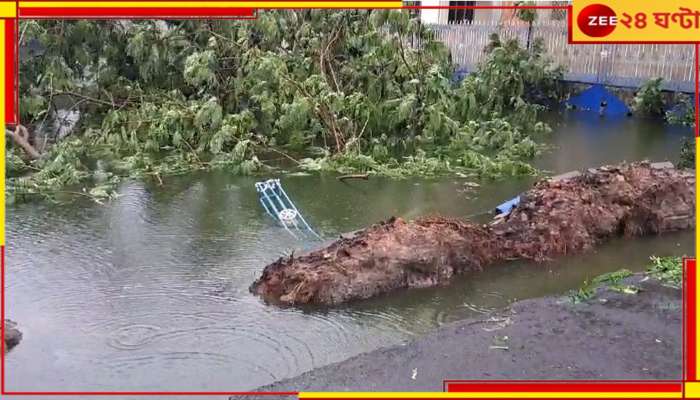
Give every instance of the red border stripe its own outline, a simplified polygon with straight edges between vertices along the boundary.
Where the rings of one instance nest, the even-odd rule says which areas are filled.
[[[66,8],[19,8],[19,18],[112,18],[116,17],[127,18],[166,18],[170,17],[185,18],[203,18],[207,17],[219,18],[234,17],[238,18],[243,17],[251,18],[255,17],[255,9],[251,8],[221,8],[217,7],[177,8],[166,8],[160,7],[156,8],[136,7],[88,7]]]
[[[582,392],[586,393],[597,392],[682,392],[682,383],[619,383],[615,382],[607,383],[569,383],[553,382],[549,383],[541,382],[517,382],[511,383],[507,382],[497,383],[476,382],[472,383],[467,382],[453,383],[447,382],[447,392]]]
[[[17,71],[15,70],[17,61],[16,50],[17,38],[16,19],[5,19],[5,80],[5,122],[8,124],[16,124],[18,119],[16,113],[17,109],[16,104],[16,83]]]
[[[685,341],[686,347],[685,351],[686,359],[686,372],[685,376],[687,381],[693,381],[697,380],[696,373],[696,367],[697,363],[696,356],[696,310],[696,259],[685,259],[685,288],[684,293],[685,297],[684,301],[685,307]]]

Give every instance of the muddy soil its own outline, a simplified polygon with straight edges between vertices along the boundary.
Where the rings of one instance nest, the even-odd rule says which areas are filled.
[[[517,302],[504,311],[481,318],[462,321],[444,326],[433,333],[412,342],[363,354],[345,361],[316,369],[296,377],[263,387],[259,391],[443,391],[442,379],[682,379],[682,299],[680,290],[667,287],[655,280],[634,275],[623,282],[643,289],[636,294],[625,294],[602,287],[595,297],[583,303],[574,304],[568,297],[548,297]]]
[[[22,337],[22,333],[17,329],[17,325],[15,322],[6,319],[4,322],[4,341],[5,343],[4,348],[5,352],[9,351],[19,343]]]
[[[642,162],[591,169],[568,179],[541,181],[521,196],[520,204],[508,216],[486,226],[438,216],[409,221],[393,218],[357,232],[352,238],[341,238],[324,248],[299,256],[282,257],[265,268],[261,277],[251,285],[250,291],[271,302],[285,304],[336,304],[357,299],[364,299],[401,288],[428,287],[447,283],[454,274],[478,270],[505,260],[524,259],[544,261],[553,257],[582,252],[613,236],[640,236],[693,228],[695,224],[695,178],[693,172]]]

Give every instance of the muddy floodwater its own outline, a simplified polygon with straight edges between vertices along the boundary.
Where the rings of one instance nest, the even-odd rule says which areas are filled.
[[[483,272],[459,276],[447,287],[401,291],[374,299],[332,308],[282,308],[266,305],[248,292],[248,287],[266,264],[294,249],[313,247],[314,241],[298,241],[277,226],[261,211],[253,185],[256,178],[211,173],[165,179],[164,187],[133,181],[122,184],[120,198],[105,206],[83,201],[64,205],[35,203],[7,207],[6,291],[6,316],[17,321],[24,333],[23,342],[6,356],[7,391],[54,391],[167,390],[214,391],[248,390],[368,351],[410,340],[443,324],[506,306],[515,300],[564,293],[596,275],[622,268],[642,270],[651,255],[694,255],[693,232],[630,240],[615,240],[588,253],[540,265],[521,262],[492,267]],[[530,186],[532,178],[484,183],[473,189],[460,178],[390,180],[372,177],[367,181],[338,182],[333,176],[282,176],[283,185],[312,225],[327,239],[394,215],[409,218],[432,213],[481,219],[497,205]],[[548,141],[556,147],[536,160],[536,166],[556,173],[625,160],[677,160],[681,138],[692,131],[634,119],[601,120],[597,115],[570,114],[553,121],[554,131]]]

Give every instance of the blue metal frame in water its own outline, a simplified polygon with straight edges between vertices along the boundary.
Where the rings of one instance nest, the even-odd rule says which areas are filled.
[[[317,238],[321,239],[319,235],[313,230],[301,214],[282,187],[279,179],[270,179],[265,181],[255,183],[255,188],[259,195],[260,202],[265,211],[269,215],[279,223],[294,237],[299,238],[292,232],[292,228],[301,233],[308,232]]]

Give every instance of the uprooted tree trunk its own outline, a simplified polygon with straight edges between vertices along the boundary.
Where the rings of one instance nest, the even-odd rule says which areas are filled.
[[[645,162],[625,165],[602,167],[569,179],[541,181],[521,196],[520,205],[505,218],[490,225],[479,225],[464,221],[439,217],[428,217],[409,222],[396,218],[369,227],[348,238],[342,238],[322,249],[299,256],[282,257],[265,268],[261,277],[251,285],[251,291],[269,301],[284,304],[335,304],[357,299],[367,298],[399,288],[428,287],[446,283],[454,274],[479,270],[494,263],[516,259],[528,259],[540,262],[554,257],[583,251],[611,237],[649,235],[692,228],[695,223],[694,173],[688,171],[658,167]]]

